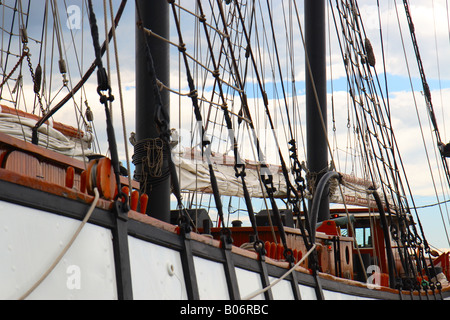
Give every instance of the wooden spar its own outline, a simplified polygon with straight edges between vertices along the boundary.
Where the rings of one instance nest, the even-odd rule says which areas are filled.
[[[161,176],[155,177],[148,173],[148,168],[142,159],[148,157],[149,147],[144,145],[148,141],[157,142],[160,136],[155,120],[155,114],[157,110],[155,95],[148,69],[148,60],[146,54],[146,39],[139,27],[136,28],[136,138],[135,153],[133,160],[136,166],[135,176],[141,183],[141,191],[149,196],[147,214],[162,221],[170,222],[170,179],[168,159],[165,155],[162,163]],[[137,19],[139,24],[165,38],[169,38],[169,4],[164,0],[138,0],[137,5],[140,12],[137,12]],[[156,71],[156,78],[169,87],[170,73],[170,54],[169,45],[157,39],[150,38],[148,42]],[[169,91],[160,92],[163,106],[169,115]]]
[[[307,139],[307,164],[309,171],[314,177],[315,184],[317,185],[321,178],[328,170],[327,118],[326,89],[326,31],[325,8],[325,0],[305,0],[305,23],[306,61],[306,77],[305,81],[306,95]],[[328,189],[323,194],[318,216],[318,221],[328,220],[330,216],[329,210]],[[312,204],[310,201],[310,208]]]

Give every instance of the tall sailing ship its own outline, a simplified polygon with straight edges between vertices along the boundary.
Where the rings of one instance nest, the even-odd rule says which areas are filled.
[[[24,299],[319,300],[401,299],[421,300],[450,299],[449,252],[439,251],[427,240],[414,198],[415,191],[406,174],[406,164],[395,131],[386,65],[382,17],[379,1],[326,0],[171,0],[101,1],[1,0],[0,121],[0,299]],[[445,138],[440,137],[440,122],[433,106],[409,1],[394,1],[390,10],[396,12],[403,43],[411,39],[433,141],[445,197],[450,183]],[[359,4],[365,2],[378,9],[379,38],[368,37]],[[131,76],[121,69],[132,61],[136,68]],[[135,92],[135,109],[127,100],[129,92]],[[127,119],[131,109],[135,115],[131,131]],[[334,89],[334,85],[345,87],[346,93]]]

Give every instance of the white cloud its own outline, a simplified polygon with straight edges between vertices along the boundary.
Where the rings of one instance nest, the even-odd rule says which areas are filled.
[[[380,1],[380,9],[386,61],[386,71],[394,88],[389,94],[393,124],[400,149],[405,155],[404,159],[407,170],[411,175],[411,182],[418,194],[430,194],[430,180],[415,108],[415,102],[407,91],[409,87],[408,71],[402,47],[394,1]],[[433,99],[443,140],[450,140],[446,130],[449,126],[446,115],[447,104],[450,98],[450,56],[447,52],[450,48],[446,1],[418,0],[411,4],[411,11],[427,77],[433,90]],[[134,131],[135,95],[134,69],[135,65],[134,38],[135,22],[134,1],[129,1],[124,15],[117,30],[127,133]],[[269,40],[258,47],[254,41],[252,45],[270,103],[270,109],[276,122],[278,137],[284,141],[286,114],[282,100],[275,102],[281,92],[279,87],[275,91],[274,84],[279,82],[273,41]],[[327,51],[327,58],[331,60],[333,77],[335,81],[335,117],[339,124],[337,134],[341,150],[347,150],[350,146],[347,134],[348,95],[341,91],[346,88],[345,71],[342,65],[342,57],[335,37],[333,35],[331,57]],[[396,2],[411,74],[413,78],[415,95],[420,117],[433,160],[433,172],[436,165],[434,157],[435,147],[424,102],[414,54],[401,0]],[[295,122],[304,124],[304,76],[305,72],[303,48],[294,10],[292,12],[293,42],[295,47],[294,70],[297,92],[289,94],[289,108],[293,109],[292,97],[297,96],[296,112],[302,116]],[[373,0],[359,0],[358,4],[367,34],[373,46],[377,59],[377,70],[383,80],[383,65],[380,36],[378,9]],[[93,62],[92,43],[87,22],[85,18],[85,33],[78,31],[74,34],[76,46],[69,46],[71,37],[65,28],[64,37],[67,48],[68,64],[75,84],[80,77],[73,49],[84,50],[84,54],[78,56],[80,63],[82,58],[84,71]],[[182,12],[183,38],[191,54],[212,70],[211,63],[206,62],[207,50],[203,29],[195,26],[189,14]],[[189,132],[194,122],[190,98],[171,94],[171,126]],[[267,129],[267,122],[263,119],[265,112],[253,67],[250,62],[246,80],[252,116],[259,129]],[[96,89],[96,73],[84,90],[95,116],[96,128],[102,142],[102,153],[107,151],[104,111],[98,100]],[[123,138],[117,81],[114,70],[114,56],[111,54],[113,93],[116,98],[114,105],[114,121],[121,159],[125,158],[124,145],[129,139]],[[210,99],[214,82],[211,74],[195,67],[195,63],[189,61],[201,98]],[[182,63],[178,72],[178,51],[174,48],[172,52],[171,88],[187,94],[186,72]],[[274,24],[284,30],[283,13],[289,13],[289,2],[273,1]],[[76,125],[72,101],[55,116],[55,120]],[[285,65],[292,56],[284,54],[279,58],[286,83],[290,80],[291,72]],[[103,15],[100,2],[95,2],[101,40],[104,38]],[[285,31],[276,34],[279,51],[285,51],[288,42],[284,40]],[[39,39],[42,29],[37,27],[41,23],[40,19],[30,21],[30,29]],[[302,134],[299,125],[296,130],[301,157],[304,157]],[[240,111],[240,101],[236,98],[228,102],[231,110],[236,113]],[[218,58],[222,44],[219,38],[214,37],[214,51]],[[32,0],[33,12],[41,11],[44,1]],[[56,73],[53,79],[53,93],[60,87],[60,76]],[[267,152],[276,162],[273,139]],[[39,54],[33,45],[32,63],[36,65]],[[301,21],[303,21],[303,1],[297,1]],[[263,30],[260,12],[256,10],[259,31]],[[195,1],[182,1],[195,12]],[[344,163],[346,156],[342,151],[339,158],[343,167],[348,168]],[[246,44],[243,39],[236,51],[244,51]],[[172,41],[178,41],[176,29],[172,28]],[[238,62],[244,70],[246,60],[242,55]],[[82,1],[72,0],[67,5],[82,5]],[[242,152],[252,156],[251,149],[243,147]],[[271,36],[266,14],[264,26]],[[204,109],[203,116],[207,116],[208,104],[203,102]],[[183,143],[190,145],[189,137],[183,136]],[[332,117],[329,113],[329,129],[332,130]],[[222,56],[221,63],[229,70],[230,66],[225,64]],[[81,98],[77,95],[76,102],[82,105]],[[329,28],[333,34],[336,30],[332,24]],[[29,106],[33,100],[32,96],[27,98]],[[115,10],[121,1],[115,0]],[[28,78],[28,71],[25,67],[23,71]],[[283,151],[287,157],[285,141]],[[57,64],[56,59],[53,63],[55,71]],[[440,49],[436,55],[436,43]],[[202,44],[203,49],[195,51]],[[133,147],[128,144],[131,154]],[[51,54],[47,50],[47,60]],[[215,22],[209,21],[215,28]],[[328,78],[332,77],[329,69]],[[265,40],[261,34],[260,41]],[[225,79],[233,83],[232,79]],[[106,65],[106,56],[103,60]]]

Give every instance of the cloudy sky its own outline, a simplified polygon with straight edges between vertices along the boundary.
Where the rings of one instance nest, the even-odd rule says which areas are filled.
[[[427,113],[417,65],[402,3],[398,0],[396,11],[394,1],[384,1],[380,8],[386,56],[387,71],[389,82],[392,88],[390,94],[393,123],[400,150],[402,151],[407,173],[415,195],[418,206],[435,203],[437,193],[440,201],[448,200],[448,186],[444,175],[439,175],[439,170],[443,170],[438,156],[436,152],[434,136]],[[450,49],[449,34],[448,10],[447,1],[438,1],[410,1],[411,16],[414,22],[416,35],[427,79],[432,91],[432,99],[442,140],[447,143],[450,138],[448,132],[449,120],[448,116],[450,85],[449,81],[448,54]],[[425,210],[419,210],[421,221],[426,226],[431,243],[438,243],[442,246],[449,247],[445,236],[441,238],[434,238],[436,233],[444,233],[443,222],[448,226],[448,212],[446,206],[435,207]],[[366,30],[374,47],[378,61],[382,61],[378,15],[378,9],[375,1],[360,1],[361,15],[367,18]],[[412,82],[414,95],[410,92]],[[401,34],[399,30],[399,20],[401,27]],[[425,148],[423,140],[428,143]],[[406,53],[406,59],[403,47],[403,42]],[[421,126],[423,134],[418,130]]]
[[[441,166],[437,157],[434,138],[426,110],[420,79],[403,6],[400,0],[379,1],[373,0],[362,0],[358,2],[366,33],[372,44],[377,61],[377,73],[384,80],[383,56],[380,34],[380,19],[383,38],[386,75],[390,89],[389,94],[393,125],[417,206],[422,206],[436,203],[436,193],[442,202],[448,199],[448,186],[444,176],[439,173]],[[446,0],[410,0],[410,7],[426,75],[432,91],[433,102],[441,135],[443,142],[450,141],[450,123],[448,119],[448,109],[450,102],[450,47],[449,10]],[[61,33],[64,39],[60,43],[69,65],[71,85],[75,85],[93,60],[92,45],[86,16],[78,18],[76,8],[85,13],[85,6],[81,0],[57,0],[60,16]],[[135,130],[134,117],[135,108],[134,49],[135,10],[133,1],[129,1],[117,31],[120,72],[121,76],[127,136]],[[330,24],[330,49],[327,75],[330,81],[328,88],[330,106],[332,92],[336,111],[335,120],[345,124],[347,120],[348,100],[345,70],[342,66],[342,57],[336,41],[334,24]],[[55,120],[75,125],[74,106],[81,108],[86,99],[94,112],[96,132],[99,136],[101,153],[107,152],[104,112],[96,94],[96,82],[95,75],[82,92],[86,96],[79,96],[56,115]],[[446,206],[419,209],[419,214],[430,242],[437,247],[449,247],[443,224],[449,227],[449,216]],[[132,156],[133,148],[123,136],[114,51],[110,51],[111,79],[116,100],[114,104],[114,119],[121,160],[125,163],[125,142]],[[172,126],[187,132],[191,131],[192,107],[189,100],[171,95]],[[298,98],[300,109],[304,107],[304,59],[300,37],[293,41],[297,50],[295,66],[296,92],[290,94]],[[30,13],[37,13],[37,17],[30,15],[28,27],[30,35],[40,40],[42,33],[43,10],[46,0],[32,0]],[[47,34],[48,51],[41,53],[30,43],[33,63],[37,64],[37,59],[50,59],[52,52],[58,52],[58,48],[50,22]],[[180,88],[174,85],[174,89],[187,92],[184,70],[178,73],[178,53],[173,49],[173,66],[171,83],[178,85],[180,78],[183,83]],[[288,10],[290,1],[272,1],[273,11],[277,13],[274,22],[275,26],[284,28],[284,21],[281,17],[282,10]],[[183,29],[188,50],[196,46],[194,25],[186,18]],[[47,100],[59,101],[65,91],[57,94],[62,82],[61,76],[53,71],[52,90]],[[100,40],[105,39],[103,2],[95,0],[95,6],[100,32]],[[345,125],[337,127],[336,138],[342,144],[339,150],[344,150],[348,145],[348,131]],[[3,27],[9,25],[8,9],[3,8]],[[182,0],[182,4],[194,10],[194,0]],[[297,1],[301,21],[303,21],[303,1]],[[262,49],[261,56],[267,56],[269,66],[271,49]],[[274,94],[268,97],[273,105],[278,105]],[[172,40],[177,41],[175,28],[171,28]],[[334,155],[343,161],[345,157],[341,151]],[[121,1],[112,0],[115,12]],[[7,5],[13,5],[15,1],[2,1]],[[276,120],[282,123],[283,114]],[[254,96],[255,103],[261,98]],[[29,1],[22,1],[23,5],[27,5]],[[86,28],[79,29],[77,23]],[[267,83],[271,82],[270,77],[266,78]],[[107,64],[106,55],[103,61]],[[183,142],[189,144],[186,138]]]

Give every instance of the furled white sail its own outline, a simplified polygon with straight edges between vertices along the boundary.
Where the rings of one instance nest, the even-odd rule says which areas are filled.
[[[39,128],[39,134],[46,136],[39,139],[39,145],[51,150],[81,160],[93,152],[89,148],[93,138],[91,133],[81,133],[76,137],[72,137],[56,129],[52,122],[48,125],[44,125]],[[18,139],[28,141],[30,142],[32,138],[32,130],[36,123],[36,119],[17,114],[13,114],[14,110],[4,106],[0,106],[0,132],[7,134]],[[63,126],[76,132],[77,130],[71,127]]]
[[[209,170],[207,161],[200,152],[191,149],[187,149],[180,152],[173,152],[173,156],[179,175],[181,189],[185,191],[209,193],[213,193],[212,189]],[[331,181],[330,194],[330,201],[334,203],[361,206],[368,206],[376,209],[376,204],[369,190],[373,185],[370,181],[346,174],[342,174],[343,183],[339,189],[336,181]],[[228,196],[244,197],[241,179],[235,176],[234,163],[234,158],[232,157],[220,154],[212,154],[210,159],[214,169],[219,189],[221,195]],[[261,198],[268,197],[260,180],[260,169],[259,164],[246,160],[246,174],[245,179],[249,193],[252,198]],[[287,197],[287,190],[284,177],[279,166],[272,165],[268,167],[272,174],[274,186],[276,188],[275,197],[279,198],[283,198]],[[305,197],[311,198],[310,192],[306,192]],[[385,201],[381,195],[383,203]]]
[[[212,190],[208,164],[205,158],[201,156],[200,152],[191,150],[187,150],[177,153],[173,153],[174,161],[178,169],[181,189],[187,191],[195,191],[207,193],[212,193]],[[235,177],[234,162],[234,158],[225,155],[213,154],[210,158],[214,168],[219,189],[221,195],[230,196],[244,197],[241,178]],[[266,192],[261,191],[265,188],[261,185],[260,179],[259,168],[256,164],[247,162],[245,179],[249,193],[251,198],[260,198],[267,197]],[[276,189],[274,196],[279,198],[286,197],[286,187],[283,176],[278,166],[269,166],[269,169],[272,174],[274,186]]]

